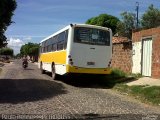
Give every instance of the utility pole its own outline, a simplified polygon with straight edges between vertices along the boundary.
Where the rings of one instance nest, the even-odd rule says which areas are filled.
[[[139,12],[139,2],[136,2],[136,13],[137,11],[136,18],[136,28],[140,27],[139,26],[139,20],[138,16]]]

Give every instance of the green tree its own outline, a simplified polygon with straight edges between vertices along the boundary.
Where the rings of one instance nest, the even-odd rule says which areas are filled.
[[[24,45],[23,44],[20,50],[20,52],[21,56],[26,55],[28,55],[35,60],[36,58],[36,61],[39,53],[39,44],[33,43],[29,43],[31,42],[28,43]]]
[[[39,53],[39,46],[36,45],[36,46],[31,47],[29,50],[29,55],[33,56],[37,56]]]
[[[117,30],[118,35],[128,37],[130,40],[132,36],[132,30],[136,28],[136,23],[135,25],[136,21],[136,15],[134,13],[124,12],[122,13],[121,14],[122,20],[117,23],[117,27],[116,32]]]
[[[7,29],[8,26],[12,23],[11,19],[13,15],[14,10],[16,9],[17,5],[15,0],[0,0],[0,48],[6,46],[7,44],[7,39],[5,35],[4,34]]]
[[[87,20],[86,23],[87,24],[96,25],[106,27],[111,28],[113,32],[113,34],[115,34],[117,25],[117,22],[120,20],[116,17],[111,15],[105,14],[100,14],[99,16],[93,17]]]
[[[13,49],[9,48],[1,48],[0,51],[0,55],[8,55],[13,56]]]
[[[157,27],[160,26],[160,10],[156,8],[155,9],[152,3],[148,8],[146,12],[142,15],[142,20],[141,21],[142,27],[146,29],[151,28]]]
[[[30,49],[34,47],[39,47],[39,45],[35,43],[29,43],[31,42],[28,43],[24,45],[23,44],[20,50],[21,55],[30,55],[34,54]]]

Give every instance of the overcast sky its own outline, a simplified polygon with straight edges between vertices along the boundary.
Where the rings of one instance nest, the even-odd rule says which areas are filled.
[[[16,0],[18,5],[17,4],[17,8],[14,13],[13,19],[12,19],[15,23],[8,27],[7,32],[6,30],[6,35],[9,41],[9,46],[13,48],[15,50],[15,54],[19,53],[19,48],[24,44],[30,42],[38,43],[44,38],[64,27],[71,23],[85,23],[86,20],[90,18],[98,15],[104,13],[112,15],[118,17],[120,20],[120,13],[125,12],[123,11],[135,12],[136,5],[136,1],[139,1],[139,14],[142,15],[146,10],[150,4],[153,4],[156,8],[160,8],[160,0]]]

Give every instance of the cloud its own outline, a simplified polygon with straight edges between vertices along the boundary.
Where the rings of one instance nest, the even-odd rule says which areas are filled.
[[[10,38],[9,42],[8,40],[8,46],[19,47],[20,47],[25,44],[24,43],[22,40],[13,38]]]
[[[25,44],[22,40],[14,38],[10,38],[8,42],[8,47],[12,48],[14,50],[14,54],[16,54],[20,52],[20,50],[21,46]]]

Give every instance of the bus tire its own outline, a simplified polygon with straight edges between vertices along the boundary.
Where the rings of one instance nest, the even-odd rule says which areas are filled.
[[[44,74],[45,72],[45,70],[43,70],[43,65],[41,61],[40,68],[41,74]]]
[[[52,78],[53,80],[56,79],[56,75],[57,77],[56,73],[55,64],[52,64]]]

